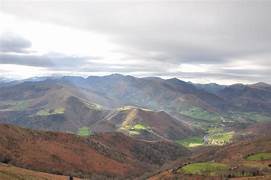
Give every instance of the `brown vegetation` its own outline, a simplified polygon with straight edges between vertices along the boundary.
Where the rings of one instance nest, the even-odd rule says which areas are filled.
[[[161,165],[166,162],[188,154],[188,150],[166,142],[153,142],[151,143],[142,141],[134,140],[119,133],[107,133],[85,138],[70,134],[49,132],[43,132],[26,129],[8,125],[0,125],[0,161],[22,167],[39,171],[63,175],[71,175],[81,177],[89,177],[98,176],[126,178],[141,175],[145,172],[149,171],[154,167]]]

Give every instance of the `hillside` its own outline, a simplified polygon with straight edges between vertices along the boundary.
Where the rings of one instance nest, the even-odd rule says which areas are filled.
[[[271,110],[271,85],[263,83],[257,83],[255,84],[249,85],[237,84],[229,86],[218,92],[218,95],[232,104],[246,112],[258,112],[270,114]]]
[[[80,177],[116,177],[121,178],[137,176],[149,171],[156,167],[160,166],[166,162],[173,160],[179,157],[188,155],[189,151],[179,146],[166,142],[148,142],[135,140],[123,135],[119,133],[108,133],[96,135],[89,137],[81,137],[70,134],[49,132],[38,131],[21,128],[9,125],[0,125],[0,158],[1,162],[11,164],[20,167],[54,174],[69,175]]]
[[[248,177],[259,179],[269,179],[271,176],[271,138],[267,130],[270,124],[254,125],[243,131],[243,139],[238,138],[230,144],[223,146],[218,146],[200,147],[194,150],[192,155],[188,158],[179,159],[170,166],[173,168],[164,169],[158,172],[149,179],[174,179],[178,178],[185,179],[215,179],[232,178],[248,179]]]
[[[58,83],[53,80],[47,80],[40,82],[25,82],[11,86],[1,88],[0,97],[1,100],[0,105],[0,116],[1,114],[0,122],[14,124],[35,129],[48,130],[67,132],[72,132],[76,133],[81,127],[90,126],[98,120],[103,118],[109,111],[104,109],[100,106],[88,100],[84,93],[75,88]],[[92,95],[89,92],[88,96]]]
[[[247,85],[236,84],[231,86],[222,86],[215,84],[201,85],[185,82],[175,78],[166,80],[159,78],[138,78],[131,76],[127,76],[116,74],[107,76],[91,76],[87,78],[69,76],[65,77],[51,78],[43,78],[39,80],[30,80],[14,82],[0,87],[0,122],[13,124],[36,129],[57,131],[77,133],[82,128],[90,128],[94,131],[118,131],[127,134],[134,133],[135,137],[146,139],[157,139],[157,137],[176,140],[192,135],[192,136],[204,133],[208,134],[209,129],[215,128],[222,129],[226,132],[231,131],[239,131],[255,123],[270,121],[271,105],[269,101],[271,96],[270,85],[262,83]],[[128,106],[136,107],[140,109],[145,109],[144,111],[136,110],[118,111],[123,107]],[[135,116],[132,114],[136,114],[132,123],[125,127],[121,124],[125,122],[126,116],[128,118]],[[127,129],[141,129],[139,137],[139,131],[127,131]],[[169,124],[164,123],[168,121],[159,118],[161,116],[165,119],[169,119]],[[163,129],[157,125],[160,123],[163,124]],[[215,92],[207,88],[216,88]],[[152,134],[148,130],[147,126],[152,130]],[[143,127],[139,125],[142,120]],[[189,128],[183,126],[188,124]],[[138,124],[137,128],[132,127]],[[149,112],[145,111],[147,109],[151,110]],[[155,118],[158,122],[153,122]]]
[[[56,175],[52,174],[39,172],[26,169],[2,163],[0,163],[0,180],[26,180],[24,179],[31,180],[66,180],[70,177],[66,176]],[[79,178],[72,177],[75,179],[73,180],[79,180]]]
[[[160,139],[165,140],[175,140],[182,139],[189,136],[193,136],[201,134],[202,132],[192,129],[189,125],[174,118],[165,112],[161,111],[157,111],[157,112],[146,109],[144,109],[133,107],[123,107],[114,111],[103,119],[92,126],[92,130],[97,132],[101,132],[108,131],[106,132],[118,131],[131,136],[141,139],[152,140],[156,140]]]
[[[200,170],[201,174],[193,174],[193,177],[241,176],[264,175],[269,175],[269,160],[254,162],[264,169],[258,169],[251,166],[252,162],[243,158],[264,158],[269,157],[270,150],[270,103],[270,85],[262,83],[250,85],[243,85],[239,84],[230,86],[208,85],[195,85],[175,78],[166,80],[158,78],[139,78],[114,74],[109,76],[98,77],[92,76],[87,78],[73,77],[46,78],[35,81],[30,80],[10,83],[0,86],[0,123],[17,125],[33,129],[25,129],[10,125],[0,125],[0,161],[19,167],[43,172],[62,175],[70,175],[78,177],[115,177],[120,178],[147,177],[155,172],[162,166],[158,173],[165,173],[170,177],[187,177],[191,170],[189,164],[194,168],[208,167]],[[208,168],[216,171],[206,173]],[[236,171],[228,170],[235,167]]]

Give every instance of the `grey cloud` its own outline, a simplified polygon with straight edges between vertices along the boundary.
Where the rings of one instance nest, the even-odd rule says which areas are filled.
[[[148,72],[150,73],[146,73],[142,76],[151,76],[172,77],[176,77],[180,79],[184,79],[188,81],[191,80],[199,80],[204,79],[206,83],[206,80],[209,80],[210,83],[215,82],[212,80],[216,79],[219,83],[219,81],[227,81],[231,80],[233,82],[239,81],[240,82],[244,81],[245,82],[259,82],[259,79],[267,83],[271,83],[270,77],[270,73],[264,74],[258,75],[260,74],[255,74],[247,72],[244,74],[236,74],[228,73],[220,72],[222,73],[202,72],[182,72],[170,73],[166,73]]]
[[[271,23],[268,22],[271,15],[271,1],[252,0],[248,1],[234,1],[222,0],[218,2],[214,1],[149,1],[141,2],[137,1],[129,2],[88,2],[84,1],[74,2],[69,1],[53,2],[46,1],[38,2],[29,1],[26,6],[26,1],[22,2],[12,0],[4,1],[5,6],[1,9],[4,12],[22,17],[40,21],[54,23],[106,34],[110,36],[111,41],[121,46],[119,50],[127,56],[122,60],[132,59],[137,59],[149,61],[157,61],[152,63],[154,67],[140,67],[140,65],[133,67],[126,66],[122,68],[108,68],[100,66],[96,68],[111,71],[151,72],[156,71],[158,76],[164,75],[166,76],[170,75],[166,68],[184,63],[197,64],[214,64],[221,67],[237,59],[244,59],[247,57],[254,56],[254,58],[246,60],[257,65],[263,65],[270,64],[271,59],[258,60],[263,57],[262,54],[271,54]],[[196,73],[192,74],[182,74],[188,77],[205,75],[219,78],[248,79],[259,81],[263,79],[270,82],[268,70],[271,72],[271,67],[265,71],[257,70],[254,71],[245,69],[240,64],[239,71],[225,70],[218,68],[215,74],[210,72],[203,74]],[[154,68],[161,66],[162,62],[166,66],[162,68]],[[89,70],[95,71],[95,65]],[[146,66],[146,63],[142,63],[141,66]],[[50,13],[46,12],[50,9]],[[181,74],[175,74],[177,76]]]
[[[59,68],[57,69],[65,68],[69,67],[74,68],[78,67],[85,63],[86,63],[89,58],[90,57],[85,57],[69,56],[61,54],[54,54],[56,53],[40,55],[26,54],[6,54],[0,53],[0,64],[11,64],[22,65],[39,67],[54,68]]]
[[[11,1],[5,3],[4,12],[15,14],[26,17],[76,27],[109,34],[114,42],[121,44],[132,49],[141,50],[145,52],[154,51],[158,51],[171,57],[168,59],[181,62],[188,60],[192,62],[197,61],[209,63],[216,61],[224,61],[228,58],[234,56],[238,56],[269,51],[271,47],[270,43],[271,39],[271,24],[266,21],[271,15],[271,2],[265,1],[222,1],[218,2],[210,1],[198,1],[190,2],[186,1],[152,2],[151,1],[141,2],[136,1],[130,2],[88,2],[84,1],[74,2],[37,2],[29,1],[28,6],[23,3]],[[45,13],[50,8],[50,14]]]
[[[67,55],[55,52],[51,52],[46,54],[39,55],[31,53],[31,50],[28,49],[31,48],[31,42],[28,40],[16,34],[12,33],[3,33],[0,37],[0,64],[9,64],[22,65],[39,67],[54,68],[54,69],[73,68],[79,67],[89,62],[88,61],[100,59],[100,57],[83,57]]]
[[[0,34],[0,52],[14,52],[18,53],[27,52],[27,49],[31,47],[31,42],[28,40],[16,34],[10,33],[7,32],[7,33]]]

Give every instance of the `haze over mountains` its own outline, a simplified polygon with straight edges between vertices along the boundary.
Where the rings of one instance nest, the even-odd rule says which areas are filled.
[[[271,42],[271,1],[263,0],[143,0],[60,0],[44,0],[40,1],[26,0],[0,0],[0,180],[173,180],[224,180],[271,179]]]
[[[229,154],[232,150],[232,146],[243,146],[242,141],[248,141],[247,146],[251,146],[250,150],[242,152],[242,156],[246,156],[252,153],[270,151],[269,135],[266,127],[270,127],[271,105],[271,85],[263,83],[251,84],[252,85],[236,84],[227,86],[215,84],[195,84],[177,79],[164,79],[153,77],[139,78],[117,74],[106,76],[92,76],[85,78],[73,76],[36,78],[27,80],[10,82],[2,81],[0,87],[0,123],[16,125],[1,125],[0,130],[3,135],[0,139],[1,162],[38,171],[62,175],[93,178],[97,177],[108,178],[117,178],[150,177],[163,179],[165,167],[182,169],[181,163],[204,161],[217,161],[228,166],[235,166],[225,161],[222,154],[211,154],[222,146],[220,150]],[[236,175],[244,169],[249,172],[255,171],[243,165],[240,159],[232,159],[242,168],[232,172]],[[173,171],[165,176],[172,177],[187,175]],[[256,144],[267,143],[267,144],[256,149]],[[260,171],[260,174],[268,174],[270,170]],[[222,176],[226,176],[231,173],[225,170]],[[24,129],[16,126],[20,126],[31,129]],[[119,170],[115,170],[111,167],[118,167]],[[82,154],[87,158],[81,159]],[[56,132],[42,132],[46,130]]]
[[[111,120],[115,127],[109,127],[112,129],[121,129],[122,125],[135,125],[135,121],[126,119],[142,119],[138,122],[149,125],[143,117],[147,116],[155,118],[156,114],[164,116],[165,121],[175,123],[183,123],[185,127],[189,124],[194,125],[200,122],[205,125],[212,123],[218,123],[222,125],[226,123],[230,126],[233,126],[240,122],[232,121],[233,116],[238,116],[246,120],[247,113],[251,113],[264,119],[264,117],[270,115],[271,109],[271,85],[261,83],[250,85],[237,84],[229,86],[219,86],[219,90],[213,92],[213,86],[193,84],[182,81],[178,79],[170,79],[166,80],[158,78],[139,78],[115,74],[109,76],[99,77],[91,76],[87,78],[74,77],[49,78],[7,83],[2,83],[0,94],[1,104],[1,116],[0,121],[41,129],[51,130],[76,132],[80,127],[84,126],[93,127],[100,123],[105,122],[109,125]],[[114,116],[118,116],[118,123],[114,122]],[[197,123],[191,123],[196,119]],[[131,117],[133,116],[143,116],[141,117]]]

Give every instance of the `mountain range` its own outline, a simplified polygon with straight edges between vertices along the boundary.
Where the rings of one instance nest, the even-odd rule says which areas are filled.
[[[49,173],[43,176],[53,176],[53,174],[83,178],[116,178],[123,179],[132,178],[152,178],[157,179],[183,177],[188,178],[182,167],[192,163],[203,162],[217,162],[231,168],[238,166],[237,170],[233,172],[226,170],[221,173],[210,175],[214,177],[231,175],[238,176],[242,171],[249,172],[254,172],[253,168],[249,168],[242,163],[252,164],[248,161],[241,159],[253,153],[262,152],[267,153],[271,150],[270,137],[268,133],[271,117],[271,85],[264,83],[223,85],[213,84],[197,84],[180,80],[176,78],[164,79],[153,77],[140,78],[116,74],[106,76],[91,76],[86,78],[73,76],[55,77],[46,77],[15,81],[0,81],[0,162],[11,165],[11,167],[1,166],[5,171],[26,171],[17,167],[35,170],[27,173],[34,174],[38,171]],[[243,150],[238,158],[234,156],[231,164],[224,158],[241,147],[249,149]],[[264,166],[268,170],[262,170],[256,175],[265,175],[269,173],[267,160]],[[203,173],[195,175],[202,177],[210,174]]]
[[[151,114],[150,116],[160,113],[164,115],[167,122],[184,124],[180,126],[202,127],[206,128],[212,125],[234,127],[244,122],[259,121],[264,120],[270,115],[271,109],[271,85],[260,83],[249,85],[236,84],[229,86],[221,86],[219,91],[212,93],[213,90],[205,88],[201,85],[188,83],[175,78],[166,80],[158,78],[138,78],[115,74],[110,76],[98,77],[88,77],[88,78],[76,77],[43,78],[39,80],[30,80],[3,84],[0,88],[0,113],[1,115],[0,122],[22,125],[26,127],[49,130],[69,132],[75,132],[81,127],[85,126],[90,127],[94,126],[98,128],[98,124],[107,122],[114,121],[114,116],[122,116],[122,120],[118,123],[124,123],[126,118],[131,112],[138,111],[137,115],[148,116],[145,114]],[[131,106],[130,110],[120,111],[121,108],[125,109],[127,106]],[[144,124],[144,118],[140,118],[134,117],[134,119],[141,119],[140,123]],[[118,124],[117,128],[121,128],[121,124]],[[146,122],[147,127],[150,122]],[[209,85],[205,85],[205,87],[210,87]]]

